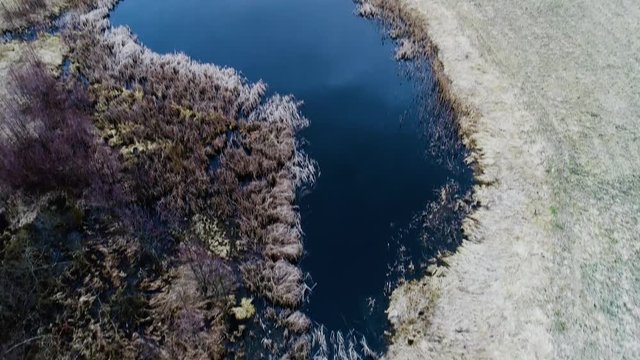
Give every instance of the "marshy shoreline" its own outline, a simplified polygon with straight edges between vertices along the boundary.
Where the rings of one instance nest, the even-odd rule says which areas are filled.
[[[637,259],[640,252],[633,235],[640,227],[638,203],[640,181],[635,173],[640,167],[637,124],[639,94],[629,82],[638,75],[639,41],[628,37],[636,31],[640,12],[636,3],[583,1],[567,4],[498,1],[494,3],[472,4],[454,0],[405,0],[397,2],[371,0],[363,8],[366,13],[391,19],[400,18],[410,24],[409,38],[417,41],[433,62],[441,92],[456,111],[460,134],[476,165],[474,198],[480,205],[464,222],[466,240],[456,254],[445,259],[448,266],[433,270],[436,275],[404,285],[394,292],[388,314],[397,332],[386,356],[391,359],[460,358],[636,358],[640,353],[635,340],[640,333],[638,311],[640,304],[640,286],[632,280],[638,273]]]
[[[262,338],[263,351],[292,358],[306,358],[312,346],[327,347],[323,332],[310,334],[311,320],[298,309],[308,289],[297,262],[302,255],[300,219],[294,204],[296,188],[314,181],[315,166],[299,148],[295,134],[307,125],[292,98],[276,96],[266,99],[263,83],[249,84],[232,69],[197,63],[181,54],[159,55],[142,46],[126,28],[111,28],[108,17],[116,1],[60,5],[70,12],[58,34],[38,32],[63,10],[44,1],[33,0],[11,11],[24,17],[26,22],[3,24],[3,29],[32,34],[25,38],[7,35],[2,46],[3,93],[2,196],[2,283],[2,323],[14,330],[2,333],[2,354],[9,357],[34,356],[147,356],[165,359],[178,356],[219,358],[232,352],[241,357],[248,349],[227,344],[242,340],[249,319],[285,330],[281,339]],[[364,340],[349,344],[349,356],[377,357]],[[236,298],[246,293],[266,299],[268,304],[258,315],[251,298]],[[339,331],[335,340],[336,351],[347,351]],[[32,272],[33,278],[21,285],[13,281]]]
[[[632,239],[640,228],[638,125],[638,91],[624,91],[628,79],[637,76],[639,41],[625,37],[640,17],[637,6],[615,2],[596,6],[595,1],[581,1],[579,6],[529,6],[510,2],[472,6],[456,0],[359,0],[360,15],[380,19],[398,42],[397,59],[427,59],[444,111],[451,111],[450,123],[443,124],[444,138],[456,143],[459,135],[469,152],[466,162],[475,168],[474,209],[463,221],[464,242],[455,254],[441,258],[426,278],[407,282],[393,292],[387,315],[394,328],[386,359],[464,358],[566,358],[639,357],[640,349],[632,341],[639,336],[640,290],[633,280],[640,251]],[[237,280],[201,286],[207,270],[226,278],[230,271],[228,242],[234,237],[234,247],[243,249],[243,275],[260,282],[244,284],[283,307],[269,312],[269,320],[289,328],[292,334],[281,350],[293,358],[310,350],[309,319],[295,309],[305,295],[303,275],[295,264],[302,253],[298,215],[292,206],[298,182],[313,180],[312,164],[297,152],[294,133],[305,124],[290,98],[278,98],[263,104],[261,84],[250,86],[228,69],[194,63],[182,56],[160,56],[140,47],[126,30],[108,31],[108,13],[116,1],[77,2],[101,10],[77,15],[74,44],[84,43],[84,49],[76,49],[73,72],[81,82],[101,78],[91,95],[100,106],[95,114],[102,138],[127,159],[123,176],[146,196],[135,203],[143,208],[154,203],[152,212],[140,217],[146,210],[106,212],[103,199],[87,198],[72,191],[40,197],[40,193],[18,200],[4,196],[1,214],[2,252],[26,261],[3,263],[2,271],[29,279],[29,267],[66,254],[50,275],[65,274],[65,284],[33,284],[54,302],[35,312],[65,309],[67,317],[34,335],[38,318],[3,340],[2,355],[18,356],[54,349],[61,354],[141,354],[171,358],[172,351],[185,351],[193,356],[224,354],[225,335],[238,337],[243,320],[254,315],[250,301],[225,297],[236,290]],[[184,168],[179,164],[190,151],[156,139],[144,130],[144,108],[174,98],[171,88],[150,88],[139,75],[179,80],[178,67],[203,84],[217,83],[229,91],[223,100],[202,98],[204,106],[169,100],[161,115],[201,124],[211,121],[223,125],[208,132],[214,148],[195,149],[205,157],[188,158]],[[232,227],[217,220],[226,216],[207,213],[209,196],[199,197],[209,180],[204,158],[220,154],[229,150],[223,188],[216,189],[220,209],[230,202],[239,205],[226,214],[243,214]],[[144,190],[148,180],[165,185],[172,180],[161,176],[164,157],[153,157],[164,148],[176,175],[199,168],[195,193],[186,191],[166,197]],[[36,39],[33,52],[48,68],[59,71],[68,53],[53,38]],[[49,249],[27,235],[62,228],[65,239],[86,236],[86,252],[75,248]],[[2,78],[8,80],[8,63],[17,62],[23,49],[14,42],[0,44]],[[265,105],[254,117],[274,119],[274,124],[262,126],[234,120],[238,113],[248,114]],[[103,225],[99,218],[133,216],[137,220],[116,231]],[[265,218],[251,210],[267,198],[275,198],[280,207]],[[158,227],[167,248],[150,247],[141,234]],[[157,177],[146,179],[130,165],[145,157]],[[264,134],[273,125],[285,136],[277,144],[265,143]],[[80,269],[92,274],[86,279],[104,292],[94,293],[73,274]],[[143,275],[119,271],[128,264],[138,262],[144,256]],[[54,102],[61,110],[75,112],[85,100],[80,96],[74,104]],[[78,181],[87,188],[115,191],[103,183],[89,183],[81,176]],[[167,323],[181,329],[197,324],[202,332],[170,332]],[[176,228],[198,241],[173,242]],[[275,158],[246,159],[267,154],[271,145],[281,148]],[[167,139],[178,141],[173,130],[157,125]],[[110,160],[101,147],[91,149],[107,165]],[[119,321],[117,325],[101,321],[105,310]],[[86,264],[102,258],[104,267],[87,270]],[[162,258],[167,249],[181,254],[179,259]],[[96,333],[87,335],[78,323],[89,323]],[[128,292],[112,296],[112,289],[123,284]],[[66,6],[34,19],[42,22]],[[92,58],[92,48],[102,49],[104,57]],[[85,291],[79,301],[67,288]],[[11,308],[23,300],[1,299]],[[607,64],[600,61],[602,52],[612,54]],[[115,192],[128,200],[127,186]],[[125,318],[132,314],[140,315],[134,325]],[[235,315],[234,325],[227,325],[229,312]],[[1,87],[0,96],[7,94],[7,81]],[[248,238],[265,239],[263,244],[252,243]],[[115,339],[122,340],[120,347],[109,346]],[[35,247],[45,257],[32,257]],[[601,118],[615,123],[612,131]],[[141,64],[157,66],[155,73]],[[169,330],[173,340],[160,336]],[[183,198],[194,197],[185,207]]]
[[[109,11],[116,3],[98,4],[98,9],[75,20],[78,27],[67,39],[72,47],[75,70],[91,82],[102,84],[127,78],[126,90],[120,92],[101,85],[95,89],[102,114],[98,116],[107,127],[99,130],[108,133],[108,142],[118,147],[122,141],[117,119],[128,116],[123,113],[108,114],[107,109],[134,105],[145,98],[147,90],[141,87],[152,74],[147,72],[156,65],[141,65],[139,61],[160,63],[169,60],[166,65],[173,66],[172,61],[185,70],[192,66],[186,58],[159,57],[140,47],[130,35],[121,29],[111,34],[107,20]],[[472,151],[466,163],[476,163],[476,179],[480,187],[491,186],[496,181],[487,176],[473,136],[476,119],[474,112],[460,100],[452,89],[436,46],[421,22],[422,18],[399,3],[372,1],[359,4],[361,16],[374,17],[380,20],[399,44],[396,54],[399,60],[418,58],[430,62],[431,77],[435,79],[442,111],[449,112],[452,116],[443,118],[452,122],[439,124],[444,139],[453,148],[459,140],[450,137],[462,134],[465,145]],[[393,293],[388,316],[394,327],[393,343],[387,354],[389,358],[424,358],[424,335],[429,331],[442,291],[441,275],[448,273],[446,266],[434,266],[429,269],[430,277],[403,285]],[[289,259],[294,261],[301,256],[300,230],[288,230],[289,225],[276,226],[277,238],[291,238],[292,242],[274,247],[274,243],[264,248],[267,259],[272,258],[270,263],[252,258],[243,269],[247,279],[265,279],[264,283],[248,284],[256,294],[263,292],[272,302],[295,308],[301,301],[304,291],[301,272],[288,264]],[[160,303],[171,312],[185,313],[184,306],[172,303],[175,282],[196,292],[197,273],[187,263],[207,258],[206,249],[196,248],[180,251],[186,254],[181,264],[175,268],[164,286],[156,289],[161,294],[151,297],[151,303]],[[290,324],[291,330],[302,335],[291,340],[290,346],[293,356],[307,352],[311,340],[304,334],[309,327],[309,320],[299,312],[286,311],[278,314],[274,311],[271,317],[279,323]],[[207,336],[213,338],[215,342],[204,343],[197,337],[189,340],[186,351],[195,356],[204,350],[222,353],[219,348],[229,328],[218,321],[209,327]],[[170,349],[168,353],[148,335],[138,338],[132,344],[134,348],[144,347],[146,352],[167,356],[177,349]],[[135,143],[124,146],[124,155],[132,151],[144,154],[157,148],[156,141],[135,139]],[[191,102],[176,105],[181,117],[197,119],[202,111],[194,108]],[[216,223],[206,218],[198,226],[216,234],[217,239],[208,239],[205,244],[229,240],[219,239],[221,234]],[[477,232],[477,211],[465,220],[465,236],[472,239]],[[194,308],[197,298],[183,300],[193,308],[187,310],[191,317],[207,317],[207,309]],[[264,91],[258,83],[256,88],[247,92],[253,99]],[[474,201],[484,203],[487,196],[481,197],[482,189],[476,188]],[[440,260],[451,267],[459,255]],[[248,227],[252,237],[269,237],[254,233],[259,227]],[[236,304],[223,302],[219,307],[228,308]],[[94,51],[99,48],[112,49],[101,54]],[[235,168],[248,161],[237,159]],[[247,112],[257,105],[251,99]],[[126,54],[134,59],[121,58],[119,54]],[[161,319],[167,316],[160,313],[153,315]],[[245,173],[259,170],[237,169]],[[202,277],[202,270],[213,265],[198,268]],[[121,60],[110,59],[111,53]],[[284,287],[278,286],[275,282],[282,281]],[[141,81],[135,79],[146,73]],[[216,82],[209,77],[206,83]],[[175,333],[178,341],[182,335]],[[434,339],[427,339],[429,345]],[[225,126],[238,126],[231,123]]]

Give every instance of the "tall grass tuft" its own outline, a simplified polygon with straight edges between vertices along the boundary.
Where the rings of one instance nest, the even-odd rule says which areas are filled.
[[[351,332],[344,334],[340,331],[332,331],[327,334],[324,326],[320,325],[313,328],[311,332],[311,354],[313,360],[376,360],[380,358],[378,354],[370,349],[364,336],[361,336],[359,340],[357,336]]]

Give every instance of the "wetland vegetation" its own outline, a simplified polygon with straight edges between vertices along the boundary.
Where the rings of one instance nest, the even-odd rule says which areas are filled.
[[[383,51],[372,70],[393,70],[392,75],[376,75],[374,83],[346,82],[338,91],[325,87],[318,96],[316,82],[307,87],[277,68],[263,73],[283,94],[289,88],[305,101],[304,115],[318,120],[320,131],[310,130],[297,98],[270,92],[258,76],[250,81],[234,69],[196,61],[183,54],[160,55],[142,45],[125,27],[112,27],[108,17],[114,1],[60,4],[70,12],[58,34],[38,34],[34,42],[7,39],[7,43],[21,48],[19,57],[2,57],[7,69],[0,115],[0,200],[0,353],[6,358],[152,358],[307,357],[374,358],[384,349],[386,281],[396,282],[409,273],[422,273],[437,255],[453,250],[461,240],[460,223],[471,205],[467,197],[470,181],[450,108],[443,106],[430,76],[404,86],[389,53]],[[28,9],[52,10],[35,0],[4,8],[6,16],[38,26],[52,17],[30,19]],[[369,179],[361,194],[356,192],[358,182],[342,191],[339,184],[351,184],[349,172],[332,167],[340,157]],[[65,60],[52,65],[39,47],[42,37],[58,37]],[[394,93],[367,93],[360,108],[356,105],[358,90],[381,84]],[[366,202],[338,202],[353,192],[378,199],[368,211]],[[402,41],[397,52],[399,60],[420,57]],[[357,23],[350,10],[347,25],[358,34],[371,24]],[[325,184],[318,176],[318,164],[305,153],[306,149],[327,168]],[[366,301],[380,301],[373,312],[352,311]],[[322,120],[346,112],[347,127]],[[387,107],[383,116],[368,109],[377,99]],[[368,27],[365,34],[379,46],[380,31]],[[323,297],[314,303],[309,271]],[[342,104],[331,114],[318,109],[328,104]],[[335,131],[362,137],[363,141],[337,137]],[[358,70],[357,58],[344,56],[352,67],[345,70]],[[362,253],[367,263],[349,264]],[[324,227],[344,230],[333,234],[320,231]],[[414,118],[398,128],[400,116]],[[352,75],[344,73],[330,81],[343,81]],[[348,256],[339,261],[328,253],[341,253]],[[323,199],[330,195],[336,202],[323,205]],[[371,153],[338,146],[359,146]],[[388,278],[388,265],[399,272]],[[444,158],[425,161],[425,154]],[[427,129],[427,141],[420,137],[421,129]],[[339,213],[336,222],[325,211]],[[340,95],[354,100],[339,103]],[[388,147],[380,153],[370,146]],[[300,133],[311,141],[305,147]],[[341,12],[354,5],[340,4]],[[355,221],[348,215],[363,212]],[[375,273],[368,283],[360,280]],[[344,323],[334,322],[339,313]],[[326,156],[337,149],[342,154]],[[306,188],[312,192],[300,198]]]

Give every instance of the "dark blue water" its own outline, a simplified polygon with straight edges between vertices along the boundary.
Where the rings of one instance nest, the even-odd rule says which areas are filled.
[[[393,43],[383,40],[381,29],[376,23],[354,16],[355,5],[349,0],[125,0],[111,15],[113,25],[128,25],[145,45],[160,53],[180,51],[200,61],[232,67],[240,71],[251,81],[264,80],[272,93],[294,94],[297,99],[304,101],[303,114],[311,120],[311,125],[302,135],[309,143],[305,150],[319,163],[321,174],[314,189],[300,200],[307,255],[301,264],[316,284],[307,308],[311,317],[331,330],[355,330],[367,336],[373,344],[380,346],[385,325],[385,298],[383,293],[389,266],[397,256],[398,246],[394,241],[408,226],[413,216],[420,212],[428,202],[435,199],[434,190],[440,188],[454,174],[425,155],[426,143],[415,115],[420,90],[401,73],[400,65],[393,60]],[[410,232],[403,237],[408,247],[416,252],[417,235]]]

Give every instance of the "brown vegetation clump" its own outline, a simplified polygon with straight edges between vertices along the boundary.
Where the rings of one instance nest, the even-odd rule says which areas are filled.
[[[283,321],[286,328],[296,333],[300,333],[302,334],[306,333],[310,330],[311,326],[311,321],[308,316],[303,313],[299,311],[295,311],[286,316]]]
[[[234,70],[196,63],[182,54],[160,56],[139,45],[125,28],[110,29],[106,17],[113,0],[72,2],[72,7],[99,7],[86,15],[75,15],[64,35],[73,67],[58,79],[36,61],[14,71],[10,98],[0,107],[0,198],[3,202],[0,244],[0,329],[0,357],[36,358],[46,353],[55,358],[224,358],[230,310],[234,304],[233,295],[242,285],[276,305],[294,308],[302,303],[306,289],[303,272],[294,264],[303,254],[300,218],[294,203],[297,188],[314,180],[315,166],[301,150],[295,134],[308,123],[298,112],[298,103],[290,96],[276,96],[264,100],[265,84],[248,85]],[[287,317],[286,325],[302,339],[309,326],[309,318],[295,311]],[[295,358],[304,358],[308,352],[308,341],[288,341]],[[235,276],[240,262],[244,277]]]
[[[190,244],[181,244],[180,251],[180,257],[189,267],[198,285],[200,291],[204,297],[211,299],[219,300],[234,292],[237,286],[235,274],[230,266],[226,264],[224,260],[211,255],[208,251],[201,246]]]
[[[296,266],[284,260],[279,260],[275,262],[270,260],[253,260],[243,264],[242,269],[244,280],[249,289],[258,293],[262,294],[269,300],[275,304],[287,307],[295,308],[303,302],[307,287],[303,284],[304,276],[301,270]]]
[[[92,191],[109,191],[108,197],[113,197],[119,169],[117,161],[110,150],[97,140],[89,117],[91,105],[85,93],[75,84],[64,85],[58,82],[32,54],[25,57],[21,66],[10,71],[9,88],[10,96],[2,101],[0,115],[0,125],[2,140],[0,144],[0,182],[10,189],[42,193],[54,190],[63,190],[79,194],[88,189]]]
[[[300,219],[294,204],[296,187],[314,180],[314,165],[300,150],[295,134],[309,123],[298,113],[298,105],[291,97],[277,96],[263,101],[265,86],[261,83],[249,86],[234,70],[196,63],[181,54],[160,56],[139,45],[125,28],[109,29],[104,11],[96,11],[75,20],[71,30],[66,35],[67,42],[72,45],[71,57],[77,64],[80,72],[88,81],[93,97],[97,104],[96,123],[106,141],[125,156],[125,173],[132,178],[132,192],[140,206],[151,208],[162,217],[186,221],[197,215],[220,220],[229,231],[237,257],[259,254],[270,260],[260,260],[260,277],[265,283],[251,287],[275,303],[295,306],[301,302],[304,288],[302,272],[286,261],[297,261],[302,254]]]
[[[290,349],[287,354],[283,355],[283,359],[300,360],[305,360],[309,359],[309,355],[311,350],[311,339],[309,335],[301,335],[294,339],[291,343]]]
[[[229,331],[225,316],[232,304],[225,297],[211,296],[210,290],[203,288],[202,280],[196,273],[191,259],[185,264],[176,268],[169,273],[166,287],[159,284],[149,284],[152,289],[158,288],[162,291],[153,294],[150,300],[150,317],[153,323],[150,327],[163,337],[162,342],[150,342],[155,357],[170,359],[180,358],[199,359],[223,359],[225,352],[225,344]],[[233,282],[232,276],[223,281]]]

